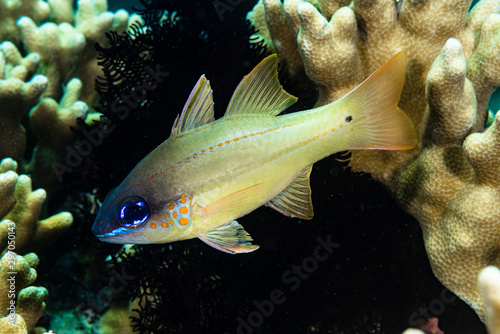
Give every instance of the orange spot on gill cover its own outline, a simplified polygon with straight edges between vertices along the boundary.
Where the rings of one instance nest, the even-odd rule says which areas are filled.
[[[187,199],[186,198],[182,198],[180,201],[180,203],[184,204],[185,203]]]
[[[185,218],[181,218],[179,221],[179,222],[181,225],[185,225],[189,224],[189,219]]]
[[[169,204],[167,207],[167,209],[172,210],[176,207],[175,206],[174,204]]]
[[[165,228],[166,227],[169,225],[165,222],[162,222],[161,226]]]
[[[186,206],[182,207],[178,210],[183,214],[187,214],[188,212],[188,207]]]
[[[173,217],[176,218],[177,218],[178,215],[177,212],[173,212]]]
[[[153,229],[156,229],[156,224],[154,223],[149,226]]]

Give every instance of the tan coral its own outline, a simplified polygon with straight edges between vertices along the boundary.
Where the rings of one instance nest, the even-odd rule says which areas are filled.
[[[11,42],[5,42],[0,45],[0,113],[3,117],[0,117],[0,157],[11,157],[21,162],[20,167],[22,172],[31,174],[37,187],[42,187],[49,191],[57,185],[59,180],[51,165],[53,161],[63,161],[66,153],[65,148],[74,141],[75,134],[71,127],[78,128],[77,118],[93,120],[98,114],[87,115],[88,108],[86,104],[79,100],[82,87],[81,82],[76,78],[70,81],[64,88],[62,97],[57,101],[48,97],[41,99],[42,95],[46,90],[48,83],[47,77],[38,74],[29,80],[37,68],[39,59],[38,53],[31,53],[23,58],[17,48]],[[37,138],[39,143],[35,148],[34,152],[26,152],[26,131],[21,121],[28,113],[32,130]],[[32,157],[31,161],[25,162],[23,158],[28,154]]]
[[[0,45],[0,146],[0,157],[11,157],[17,160],[21,159],[25,153],[26,139],[26,130],[21,123],[21,119],[28,113],[30,109],[36,105],[47,86],[48,82],[45,76],[39,75],[31,77],[38,65],[39,57],[37,54],[30,54],[23,58],[17,48],[11,42],[5,42]]]
[[[63,9],[55,14],[57,21],[62,21],[58,24],[48,22],[38,26],[36,21],[24,16],[17,22],[24,46],[28,52],[35,52],[39,54],[41,65],[39,73],[47,76],[50,85],[43,96],[59,99],[61,95],[60,87],[73,77],[79,78],[83,83],[82,88],[81,99],[91,106],[96,103],[97,95],[95,91],[95,81],[98,75],[104,75],[97,63],[97,52],[94,47],[96,43],[106,46],[107,40],[105,33],[110,30],[115,30],[121,32],[126,31],[131,24],[139,20],[137,15],[129,15],[125,10],[120,10],[115,13],[107,12],[107,2],[102,0],[79,0],[77,11],[70,15],[63,0]],[[58,2],[52,1],[52,7],[56,6]]]
[[[500,334],[500,270],[495,267],[491,266],[483,269],[481,272],[478,279],[486,307],[486,323],[489,334]]]
[[[27,17],[23,17],[17,22],[23,41],[24,47],[28,53],[36,53],[40,55],[40,68],[38,72],[46,76],[49,82],[49,86],[44,93],[44,97],[50,97],[56,99],[61,98],[61,86],[68,78],[66,77],[80,58],[80,55],[85,46],[86,42],[84,35],[77,31],[74,27],[69,24],[64,22],[58,25],[50,22],[44,24],[38,27],[34,21]]]
[[[17,165],[12,159],[4,159],[0,164],[0,209],[0,247],[0,254],[6,253],[7,249],[8,232],[14,230],[15,247],[15,251],[22,254],[32,251],[36,251],[53,243],[58,236],[69,228],[73,220],[72,215],[68,212],[63,212],[39,221],[39,216],[46,197],[46,192],[42,189],[32,191],[30,178],[26,175],[19,175],[15,172]]]
[[[500,84],[500,27],[500,0],[482,0],[468,13],[469,1],[402,1],[381,0],[371,1],[357,0],[344,7],[345,1],[318,1],[316,7],[302,0],[285,0],[282,6],[278,0],[262,0],[256,7],[254,19],[265,40],[271,38],[274,44],[268,48],[283,56],[285,65],[291,62],[295,65],[298,52],[306,74],[319,88],[318,106],[339,99],[398,51],[405,50],[408,55],[407,77],[399,105],[413,120],[421,138],[418,148],[410,151],[354,151],[350,163],[354,170],[367,172],[387,185],[403,206],[418,219],[422,227],[428,255],[435,275],[450,289],[472,305],[480,317],[484,317],[484,306],[477,283],[477,274],[487,265],[500,265],[500,195],[497,190],[500,181],[497,128],[498,120],[483,133],[473,133],[482,131],[488,114],[487,105],[489,96]],[[289,34],[295,37],[296,49],[291,49],[292,42],[280,43]],[[289,68],[290,75],[299,75],[300,64]],[[276,25],[276,19],[286,16],[286,24]]]
[[[16,24],[17,19],[22,16],[26,16],[31,18],[37,22],[46,19],[50,10],[49,5],[44,0],[0,0],[0,22],[2,23],[0,26],[0,41],[8,40],[17,43],[20,41],[20,36]]]
[[[49,192],[61,181],[60,175],[51,165],[54,161],[64,164],[68,149],[72,147],[76,136],[70,127],[78,129],[77,118],[83,118],[87,124],[92,124],[102,116],[92,109],[98,100],[95,90],[95,79],[102,73],[97,63],[96,43],[104,45],[108,42],[105,33],[110,30],[125,31],[133,24],[142,21],[137,15],[129,15],[126,11],[108,12],[106,0],[79,0],[76,12],[72,7],[72,1],[64,0],[51,0],[44,5],[50,9],[49,17],[57,22],[49,22],[39,25],[41,17],[30,15],[8,18],[17,21],[20,39],[10,42],[4,42],[0,51],[0,121],[0,158],[11,157],[18,161],[22,172],[32,174],[34,185],[43,187]],[[26,152],[26,130],[32,130],[36,136],[39,144],[33,154]],[[33,129],[25,129],[20,120],[38,103],[29,115]],[[24,59],[19,51],[21,42],[28,55]],[[11,15],[23,15],[23,11],[11,11]],[[33,156],[32,161],[23,161],[24,156]],[[4,24],[0,14],[0,25]]]
[[[38,265],[38,257],[33,253],[27,254],[23,257],[13,252],[7,252],[0,260],[0,294],[2,297],[0,300],[0,334],[26,334],[31,333],[34,329],[45,308],[45,300],[47,299],[48,293],[46,289],[42,287],[36,287],[30,286],[36,279],[37,275],[35,269]]]

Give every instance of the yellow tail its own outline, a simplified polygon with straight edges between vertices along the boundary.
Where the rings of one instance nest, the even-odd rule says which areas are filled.
[[[353,120],[352,125],[356,127],[356,137],[348,149],[386,149],[390,150],[403,149],[412,149],[417,143],[417,135],[412,122],[406,114],[397,107],[404,82],[406,67],[406,54],[403,50],[397,54],[385,64],[376,71],[351,92],[338,101],[341,106],[352,113]]]

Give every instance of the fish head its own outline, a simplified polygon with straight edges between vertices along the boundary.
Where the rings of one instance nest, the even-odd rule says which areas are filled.
[[[132,191],[130,188],[121,186],[110,192],[104,201],[93,225],[92,231],[101,241],[122,244],[143,244],[166,243],[190,238],[190,234],[193,227],[193,200],[191,196],[181,192],[166,199],[158,197],[145,185],[136,187]]]

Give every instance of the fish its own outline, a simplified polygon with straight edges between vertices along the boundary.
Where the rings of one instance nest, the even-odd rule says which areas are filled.
[[[417,140],[416,131],[410,118],[397,106],[404,83],[406,68],[406,53],[402,50],[350,92],[335,102],[308,110],[279,115],[284,110],[296,102],[297,98],[285,91],[278,80],[278,57],[274,54],[262,60],[248,75],[244,76],[234,92],[223,117],[215,120],[213,96],[210,83],[203,74],[191,92],[180,115],[176,118],[169,137],[139,162],[122,183],[107,195],[96,217],[92,230],[93,234],[103,242],[129,244],[160,244],[197,238],[216,249],[229,254],[249,253],[260,247],[252,243],[253,239],[236,220],[265,205],[287,216],[307,220],[314,218],[309,178],[313,164],[323,158],[340,151],[363,149],[401,150],[415,147]]]

